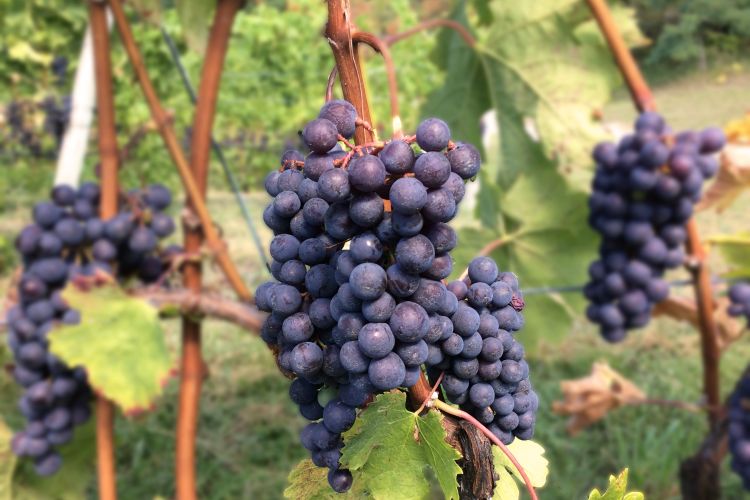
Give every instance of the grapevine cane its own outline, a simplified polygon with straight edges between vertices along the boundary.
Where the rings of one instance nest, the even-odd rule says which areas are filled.
[[[96,93],[98,117],[98,139],[101,167],[101,196],[100,215],[103,221],[116,215],[117,209],[118,184],[117,180],[118,166],[118,157],[114,112],[114,103],[110,55],[109,34],[106,17],[107,6],[104,2],[91,1],[88,6],[93,40],[95,63]],[[104,500],[113,500],[117,499],[116,482],[116,472],[114,456],[114,405],[100,394],[96,400],[97,465],[99,497]]]
[[[328,20],[325,33],[332,50],[338,71],[344,98],[354,106],[359,117],[368,123],[372,123],[367,97],[363,80],[362,69],[352,39],[351,13],[349,0],[327,0]],[[374,138],[374,134],[363,126],[359,124],[355,130],[355,140],[356,144],[372,142]]]
[[[213,252],[216,260],[236,293],[243,300],[248,301],[252,300],[252,295],[242,280],[234,263],[229,255],[225,244],[219,235],[217,229],[213,226],[210,215],[202,198],[198,186],[172,127],[168,116],[161,104],[149,77],[139,50],[136,44],[120,0],[109,0],[110,5],[124,46],[150,109],[153,118],[168,150],[177,168],[189,198],[200,221],[207,244]]]
[[[369,123],[371,122],[370,112],[364,85],[362,81],[362,69],[352,41],[351,15],[349,1],[328,0],[328,20],[325,33],[333,52],[344,97],[355,107],[358,116]],[[430,385],[424,374],[420,374],[418,382],[409,389],[409,396],[413,405],[417,407],[431,395]],[[355,141],[357,145],[372,142],[374,137],[373,131],[362,124],[358,124],[355,130]]]
[[[191,170],[198,186],[200,197],[205,200],[211,143],[211,136],[222,69],[235,16],[245,0],[221,0],[218,4],[207,46],[194,119],[191,146]],[[177,497],[181,499],[196,499],[195,446],[201,387],[204,371],[201,349],[201,323],[185,315],[183,319],[182,348],[179,406],[177,426],[175,467]],[[199,262],[186,262],[184,269],[184,284],[186,289],[199,293],[201,289],[201,266]],[[189,253],[199,251],[204,239],[200,228],[193,228],[185,225],[185,251]],[[195,211],[195,203],[189,198],[187,206]]]
[[[691,273],[696,295],[700,327],[704,370],[704,389],[707,399],[707,406],[712,409],[708,414],[711,427],[715,426],[720,416],[717,409],[721,408],[719,380],[719,351],[717,343],[716,325],[713,318],[713,293],[709,270],[705,261],[707,252],[701,243],[695,219],[691,218],[687,224],[688,237],[687,242],[687,251],[690,256],[689,269]],[[604,0],[587,0],[601,30],[609,45],[615,60],[622,73],[637,109],[641,111],[654,111],[656,107],[652,93],[631,53],[625,43]]]

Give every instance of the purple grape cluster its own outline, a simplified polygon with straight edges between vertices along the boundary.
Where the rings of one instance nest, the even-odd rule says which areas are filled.
[[[750,326],[750,282],[742,281],[733,284],[730,286],[728,294],[730,300],[730,304],[728,308],[728,313],[734,317],[744,317]]]
[[[106,221],[99,218],[100,186],[88,182],[77,190],[67,186],[57,186],[52,190],[51,200],[37,203],[33,210],[34,223],[23,228],[16,240],[16,247],[23,260],[23,272],[18,285],[18,304],[8,311],[7,320],[9,327],[8,342],[15,359],[13,374],[16,382],[25,389],[18,408],[27,420],[26,428],[14,436],[12,445],[15,455],[32,458],[38,475],[53,475],[62,464],[55,447],[71,441],[74,427],[89,419],[92,393],[82,367],[68,367],[48,350],[47,334],[58,324],[76,324],[81,320],[79,311],[69,308],[60,294],[68,281],[77,277],[93,276],[98,272],[115,273],[120,280],[136,277],[149,284],[158,280],[167,269],[175,248],[161,250],[159,240],[170,235],[175,229],[174,222],[164,211],[170,203],[171,195],[164,186],[154,185],[143,191],[130,193],[123,201],[119,214]]]
[[[746,490],[750,490],[750,418],[748,418],[748,408],[750,408],[750,370],[746,369],[745,373],[741,376],[728,402],[728,429],[729,449],[731,456],[731,469],[739,475]]]
[[[516,438],[527,440],[533,436],[539,400],[529,381],[529,367],[524,358],[525,350],[515,337],[525,324],[522,312],[524,304],[517,277],[512,272],[500,272],[495,262],[487,257],[477,257],[468,266],[468,279],[450,282],[447,289],[457,298],[457,308],[449,319],[440,317],[440,322],[448,328],[441,328],[441,336],[431,345],[427,364],[433,377],[442,371],[444,375],[441,385],[449,400],[459,405],[485,425],[505,444],[509,444]]]
[[[424,364],[452,366],[439,347],[442,338],[452,334],[462,306],[470,308],[441,282],[452,273],[453,263],[450,252],[456,245],[456,233],[447,223],[454,218],[465,191],[465,181],[476,176],[480,167],[480,153],[470,144],[452,142],[447,123],[433,117],[422,122],[413,138],[394,139],[383,144],[365,145],[348,152],[340,140],[354,135],[356,117],[355,108],[345,101],[333,100],[324,105],[318,117],[305,126],[301,135],[311,152],[306,156],[291,150],[282,155],[280,171],[271,172],[264,181],[267,192],[274,198],[264,211],[264,220],[275,235],[270,244],[272,281],[262,284],[256,291],[257,307],[270,313],[262,328],[262,338],[277,352],[279,368],[294,378],[289,393],[304,417],[312,422],[302,430],[301,439],[316,465],[329,468],[329,483],[337,493],[350,489],[352,474],[340,467],[341,434],[354,424],[357,409],[368,403],[375,394],[400,387],[410,387],[418,381]]]
[[[715,155],[725,144],[724,134],[719,128],[709,128],[700,132],[688,131],[673,136],[660,114],[645,111],[636,120],[634,133],[624,137],[617,145],[609,142],[598,144],[592,153],[597,165],[589,205],[590,210],[589,223],[601,236],[599,259],[592,263],[589,269],[590,280],[583,291],[590,303],[586,314],[591,321],[600,325],[602,336],[611,343],[625,339],[628,330],[645,326],[649,321],[653,305],[668,297],[669,287],[663,276],[665,271],[682,265],[685,258],[683,247],[687,239],[686,224],[692,215],[695,203],[700,200],[703,183],[716,174],[719,165]]]

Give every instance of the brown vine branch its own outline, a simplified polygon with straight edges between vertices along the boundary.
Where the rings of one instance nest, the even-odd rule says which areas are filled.
[[[394,138],[401,138],[403,133],[398,100],[398,86],[395,67],[388,45],[382,40],[373,34],[365,32],[354,32],[352,38],[355,43],[362,43],[371,47],[372,49],[381,54],[385,65],[388,81],[390,105],[392,125],[392,133]]]
[[[177,168],[188,196],[199,219],[208,246],[213,253],[217,262],[232,287],[240,298],[247,301],[252,300],[252,295],[244,283],[234,263],[229,255],[225,242],[221,238],[211,219],[210,214],[200,194],[200,190],[178,141],[166,112],[162,106],[149,77],[141,54],[136,44],[128,21],[123,9],[121,0],[109,0],[116,24],[129,59],[148,104],[153,118],[165,144]]]
[[[454,20],[446,19],[433,19],[421,22],[411,28],[396,34],[384,37],[384,42],[389,46],[394,44],[399,41],[412,36],[420,32],[429,30],[434,28],[441,27],[452,29],[459,34],[466,44],[472,48],[476,46],[476,40],[470,31],[460,23]]]
[[[432,406],[443,412],[465,420],[469,422],[478,429],[494,444],[497,445],[522,476],[526,488],[530,496],[531,500],[538,500],[535,490],[524,468],[522,467],[513,454],[502,441],[501,441],[490,431],[482,424],[471,415],[465,411],[461,410],[439,400],[434,400]]]
[[[114,99],[110,53],[109,32],[106,19],[106,3],[90,1],[89,6],[89,15],[94,49],[97,110],[98,116],[98,143],[101,167],[100,172],[101,192],[100,215],[103,220],[109,219],[116,215],[118,208],[118,155],[116,133]],[[117,500],[114,432],[114,420],[115,412],[113,404],[104,396],[98,394],[95,405],[97,465],[97,470],[99,497],[104,500]]]
[[[325,34],[333,53],[344,98],[354,106],[359,117],[368,123],[372,123],[359,57],[352,39],[353,30],[349,0],[327,0],[328,18]],[[358,124],[355,130],[355,140],[356,144],[371,142],[375,135],[363,126]]]
[[[134,292],[134,296],[146,300],[163,312],[170,312],[174,310],[184,315],[200,315],[222,320],[233,324],[250,331],[259,332],[261,328],[266,315],[258,310],[255,306],[242,302],[232,301],[223,296],[199,293],[186,289],[169,290],[161,288],[145,288]]]
[[[214,121],[222,70],[228,48],[231,29],[236,15],[245,0],[219,0],[206,48],[193,124],[190,155],[192,173],[197,185],[198,199],[188,199],[187,210],[197,211],[197,205],[205,201],[212,141],[212,129]],[[182,349],[178,416],[176,430],[176,442],[175,465],[177,498],[184,500],[197,499],[196,474],[196,442],[201,391],[204,372],[204,364],[201,351],[201,323],[193,317],[185,315],[182,324]],[[183,271],[183,281],[185,288],[199,294],[201,289],[202,273],[200,262],[186,262]],[[202,229],[185,225],[185,251],[189,253],[199,251],[205,239]]]

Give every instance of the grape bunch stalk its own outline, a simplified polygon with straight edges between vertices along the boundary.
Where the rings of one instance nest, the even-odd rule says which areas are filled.
[[[686,225],[693,213],[694,205],[700,200],[703,183],[715,175],[719,166],[715,154],[722,149],[726,141],[723,132],[717,128],[708,128],[700,132],[689,131],[673,134],[661,116],[654,112],[644,112],[635,120],[634,132],[622,138],[618,145],[608,142],[597,144],[592,155],[597,164],[589,204],[590,212],[589,223],[601,236],[598,259],[589,266],[590,280],[583,291],[590,303],[586,313],[589,319],[600,326],[602,337],[611,342],[623,341],[628,330],[643,327],[649,322],[653,305],[669,297],[669,285],[663,278],[665,271],[678,267],[685,262],[684,245],[687,239]]]
[[[453,379],[466,380],[466,391],[453,393],[486,412],[499,394],[485,395],[487,383],[502,377],[503,348],[507,347],[518,366],[507,370],[508,385],[496,384],[500,396],[531,391],[526,379],[528,367],[519,363],[523,353],[499,323],[519,328],[523,321],[498,298],[498,305],[475,306],[442,283],[453,271],[451,252],[458,242],[455,231],[449,226],[465,193],[465,181],[476,177],[480,167],[480,153],[470,144],[451,141],[450,129],[444,121],[432,117],[421,122],[414,136],[353,146],[347,141],[354,133],[357,116],[352,104],[336,99],[324,104],[317,118],[306,124],[301,135],[310,151],[306,156],[294,150],[283,153],[280,170],[267,174],[264,187],[273,198],[262,216],[275,235],[270,244],[272,281],[262,284],[256,291],[257,307],[269,313],[260,335],[276,353],[279,368],[293,379],[289,394],[309,423],[300,434],[316,465],[329,468],[328,480],[334,491],[345,492],[352,486],[352,474],[341,466],[342,434],[354,424],[358,411],[378,393],[416,384],[426,364],[434,371],[451,371]],[[520,300],[517,284],[510,280],[497,284],[494,275],[486,286]],[[474,316],[497,314],[479,334]],[[505,442],[512,440],[511,423],[495,429]],[[518,437],[530,437],[533,423],[527,414]],[[492,344],[482,359],[485,337],[504,340]],[[452,350],[443,352],[448,337],[458,345]],[[520,415],[536,405],[531,395],[527,407],[519,408]],[[507,397],[501,413],[508,416],[516,405],[508,409]]]
[[[99,219],[100,187],[93,183],[85,183],[77,190],[65,185],[54,187],[50,200],[37,203],[33,209],[33,223],[23,228],[16,240],[16,247],[23,260],[23,273],[18,284],[18,304],[7,313],[8,343],[15,358],[14,379],[25,390],[17,405],[27,421],[25,429],[15,434],[11,445],[15,455],[32,458],[38,475],[52,475],[60,468],[62,461],[55,447],[70,442],[75,428],[89,419],[92,394],[84,368],[67,366],[49,350],[47,335],[59,324],[70,325],[78,324],[82,318],[79,311],[69,308],[60,294],[69,281],[106,273],[123,281],[136,277],[146,284],[161,280],[170,268],[170,260],[181,250],[176,247],[161,248],[160,240],[169,236],[176,228],[172,219],[165,211],[171,202],[171,193],[162,185],[153,185],[142,191],[133,191],[122,198],[119,213],[109,220]]]

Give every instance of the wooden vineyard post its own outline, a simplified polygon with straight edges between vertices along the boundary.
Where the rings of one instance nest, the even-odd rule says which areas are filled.
[[[92,0],[89,4],[89,13],[93,39],[95,66],[96,96],[98,119],[98,141],[101,169],[100,179],[101,183],[100,216],[103,221],[116,215],[118,206],[118,156],[114,112],[114,100],[110,54],[109,33],[106,20],[107,10],[106,3]],[[117,499],[114,441],[114,404],[102,395],[96,397],[95,412],[96,416],[97,468],[99,496],[102,500],[113,500]]]
[[[221,75],[233,22],[236,14],[243,5],[243,0],[219,0],[207,46],[193,124],[190,154],[190,167],[203,201],[206,196],[212,132]],[[201,386],[205,373],[201,350],[201,321],[184,315],[182,323],[182,347],[178,422],[176,432],[176,457],[175,466],[177,499],[197,499],[196,482],[196,460],[195,455]],[[187,262],[184,267],[184,287],[198,294],[201,289],[202,274],[200,262]],[[185,224],[185,252],[198,253],[204,241],[204,235],[200,227],[193,227]],[[194,205],[189,198],[187,204],[189,210],[194,211]]]

